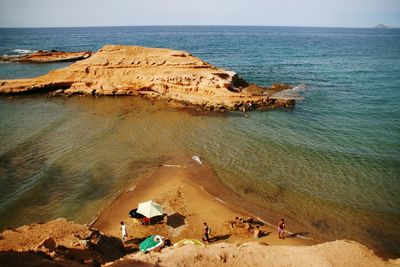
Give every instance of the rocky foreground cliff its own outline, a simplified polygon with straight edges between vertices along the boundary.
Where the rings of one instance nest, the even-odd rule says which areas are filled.
[[[188,53],[169,49],[150,48],[135,46],[125,46],[107,45],[88,58],[77,62],[67,67],[52,71],[45,75],[35,78],[11,80],[0,80],[0,94],[7,95],[33,93],[37,92],[55,95],[65,95],[82,94],[98,96],[107,95],[118,95],[143,96],[153,99],[179,102],[188,105],[201,106],[207,109],[241,109],[251,104],[254,109],[270,108],[291,106],[295,105],[295,99],[282,96],[279,92],[290,89],[290,86],[283,84],[274,85],[268,88],[249,84],[241,78],[234,72],[218,68]]]
[[[0,234],[0,266],[7,266],[112,266],[226,266],[400,266],[400,259],[385,261],[378,257],[370,250],[356,242],[350,241],[336,241],[313,246],[270,246],[264,243],[249,243],[237,244],[219,243],[211,245],[201,246],[188,245],[181,247],[168,247],[159,252],[153,252],[146,254],[137,251],[137,246],[146,237],[140,237],[128,240],[124,244],[119,238],[105,235],[97,230],[62,219],[49,222],[29,225],[7,230]]]

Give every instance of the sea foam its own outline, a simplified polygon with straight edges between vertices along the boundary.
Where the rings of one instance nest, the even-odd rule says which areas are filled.
[[[19,54],[26,54],[35,52],[37,52],[32,50],[26,49],[15,49],[11,51]]]

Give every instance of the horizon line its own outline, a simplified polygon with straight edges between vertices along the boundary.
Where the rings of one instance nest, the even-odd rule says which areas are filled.
[[[199,24],[189,25],[179,24],[172,24],[170,25],[103,25],[93,26],[95,25],[87,26],[32,26],[10,27],[6,27],[0,26],[0,29],[35,29],[58,28],[95,28],[128,27],[282,27],[305,28],[344,28],[363,29],[367,29],[376,28],[377,25],[368,27],[364,26],[305,26],[281,25],[230,25],[216,24],[218,25],[206,24],[203,25]],[[383,29],[393,29],[400,28],[400,26],[390,26],[383,24],[387,27]]]

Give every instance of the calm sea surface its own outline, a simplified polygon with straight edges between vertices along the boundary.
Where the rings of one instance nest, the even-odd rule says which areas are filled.
[[[9,99],[0,97],[0,229],[63,216],[85,224],[120,190],[154,166],[178,154],[198,155],[212,166],[223,183],[244,197],[287,218],[290,231],[290,219],[302,222],[301,231],[309,232],[309,236],[327,240],[346,238],[357,240],[377,250],[400,257],[400,29],[293,28],[287,27],[108,27],[97,28],[0,29],[0,54],[9,55],[44,49],[53,49],[69,51],[96,50],[107,44],[141,45],[185,50],[217,66],[236,71],[248,81],[264,85],[281,82],[305,86],[300,92],[305,99],[294,108],[263,112],[253,112],[248,120],[234,112],[227,116],[196,116],[171,108],[164,104],[152,104],[144,100],[131,98],[46,98],[38,96]],[[69,64],[28,64],[0,63],[0,79],[32,77]]]

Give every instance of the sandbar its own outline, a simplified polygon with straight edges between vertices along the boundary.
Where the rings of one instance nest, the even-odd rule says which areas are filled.
[[[90,225],[109,235],[120,236],[120,222],[124,221],[127,226],[128,238],[125,244],[132,245],[152,234],[158,234],[170,239],[173,243],[185,238],[192,238],[201,239],[202,235],[203,223],[206,222],[212,228],[211,243],[223,242],[240,243],[253,241],[265,243],[269,245],[313,245],[319,243],[315,240],[295,234],[288,234],[286,240],[278,239],[275,223],[266,221],[262,217],[243,208],[247,205],[251,209],[256,210],[261,208],[248,202],[222,184],[214,172],[204,161],[200,164],[192,160],[190,156],[185,155],[167,161],[163,164],[156,167],[146,175],[138,179],[122,193],[109,205],[102,210],[96,219]],[[137,207],[140,202],[144,202],[152,199],[163,206],[165,217],[163,221],[146,226],[141,225],[139,221],[128,217],[129,211]],[[261,238],[254,238],[252,232],[243,228],[232,228],[229,223],[236,217],[254,218],[260,226],[263,233]],[[173,227],[167,224],[167,216],[178,214],[183,219],[184,223]],[[298,232],[293,229],[288,228],[289,232]]]

